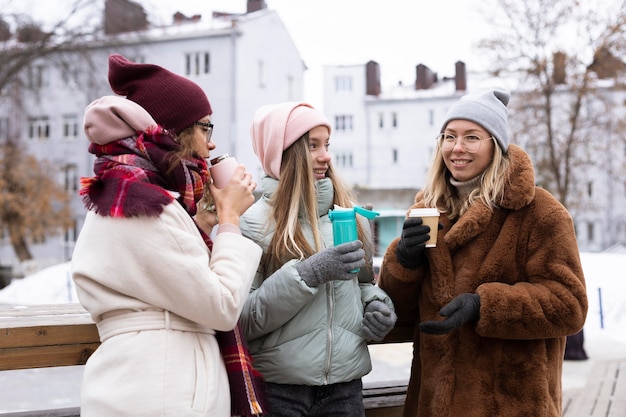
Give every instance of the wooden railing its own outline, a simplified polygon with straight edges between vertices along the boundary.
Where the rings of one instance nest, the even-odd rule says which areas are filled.
[[[83,365],[100,344],[97,328],[86,311],[78,304],[70,304],[58,305],[51,305],[8,307],[0,307],[0,370],[12,370],[79,365]],[[367,417],[393,417],[400,416],[406,392],[406,381],[369,384],[364,385],[364,401]],[[80,411],[77,407],[64,409],[2,414],[3,417],[79,417]],[[412,328],[397,326],[382,343],[404,342],[412,340]]]

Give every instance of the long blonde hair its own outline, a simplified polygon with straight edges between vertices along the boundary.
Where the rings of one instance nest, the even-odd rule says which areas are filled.
[[[313,163],[308,146],[309,136],[307,132],[283,152],[278,187],[270,200],[271,210],[271,216],[269,224],[274,226],[274,233],[268,248],[261,262],[268,276],[280,267],[283,263],[291,259],[305,259],[318,252],[324,248],[323,239],[319,230],[319,214],[317,209],[316,182],[313,172]],[[327,176],[333,185],[334,192],[333,203],[343,207],[352,207],[355,201],[353,192],[343,182],[336,173],[330,161]],[[301,222],[310,226],[314,242],[314,248],[310,245],[305,236]],[[358,235],[365,245],[369,243],[362,225],[358,222]]]
[[[496,209],[503,198],[503,191],[509,179],[505,174],[508,170],[510,163],[508,155],[504,154],[500,146],[496,144],[491,163],[481,175],[479,187],[471,192],[467,199],[461,200],[456,190],[450,183],[451,173],[444,164],[442,151],[440,146],[436,146],[433,157],[433,162],[428,171],[423,193],[425,206],[437,208],[452,220],[459,219],[473,203],[480,200],[491,210]]]

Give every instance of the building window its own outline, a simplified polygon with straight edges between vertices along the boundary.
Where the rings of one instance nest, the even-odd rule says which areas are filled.
[[[72,226],[68,228],[65,232],[64,237],[65,254],[65,258],[69,260],[73,251],[78,234],[77,225],[74,220]]]
[[[432,109],[430,109],[428,113],[429,117],[429,125],[432,126],[434,125],[434,118],[435,120],[434,114],[434,110]]]
[[[336,76],[335,79],[335,90],[336,92],[347,91],[352,91],[352,77],[348,76]]]
[[[335,156],[335,163],[337,166],[346,167],[352,167],[353,165],[353,157],[352,153],[347,153],[349,154],[342,153],[344,154],[339,154]]]
[[[80,73],[79,69],[74,66],[68,64],[64,64],[60,70],[61,76],[62,81],[65,86],[70,86],[74,89],[80,79]]]
[[[196,52],[194,53],[189,53],[185,54],[185,76],[193,75],[210,74],[210,53],[206,52]]]
[[[47,66],[43,65],[34,65],[28,68],[28,86],[33,89],[37,89],[49,86],[49,70]]]
[[[266,85],[266,78],[264,61],[260,60],[259,62],[258,60],[258,68],[257,66],[258,74],[258,83],[259,87],[264,88]]]
[[[294,78],[291,76],[287,76],[287,84],[288,96],[290,100],[294,100],[294,94],[295,90],[294,85]]]
[[[28,138],[31,139],[47,140],[50,136],[50,131],[49,118],[46,116],[39,117],[28,117]]]
[[[394,112],[392,114],[392,127],[395,128],[397,127],[397,114],[398,113]]]
[[[352,115],[339,115],[335,116],[335,130],[338,131],[352,131],[353,129],[353,120]]]
[[[210,54],[207,52],[206,52],[202,55],[204,55],[204,74],[209,74],[210,72]]]
[[[593,182],[588,182],[587,185],[587,193],[588,197],[593,197]]]
[[[68,243],[75,242],[77,237],[76,225],[75,221],[72,228],[71,226],[67,231],[66,229],[65,238],[65,242]]]
[[[9,136],[9,119],[5,117],[0,117],[0,141],[7,139]]]
[[[378,118],[379,120],[378,124],[381,129],[384,127],[384,115],[381,111]]]
[[[79,182],[77,171],[77,164],[69,164],[64,167],[64,183],[66,191],[77,191]]]
[[[398,150],[394,148],[392,151],[392,159],[394,163],[397,163],[398,161]]]
[[[135,63],[140,63],[142,64],[146,62],[145,59],[146,58],[142,55],[136,55],[129,59]]]
[[[594,237],[594,224],[590,222],[588,223],[587,224],[587,237],[589,242],[593,242],[595,240]]]
[[[63,115],[63,139],[76,139],[78,136],[78,127],[79,125],[78,120],[78,116],[74,114],[69,115]]]

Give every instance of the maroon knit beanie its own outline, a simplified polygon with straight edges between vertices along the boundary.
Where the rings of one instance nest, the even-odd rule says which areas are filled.
[[[211,106],[206,95],[200,86],[186,78],[175,74],[157,65],[135,63],[118,54],[110,54],[109,59],[109,70],[108,75],[110,86],[115,93],[121,95],[143,107],[155,120],[158,124],[177,134],[205,116],[212,114]]]

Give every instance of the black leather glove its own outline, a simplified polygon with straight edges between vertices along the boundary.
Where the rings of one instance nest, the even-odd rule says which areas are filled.
[[[456,297],[439,311],[439,314],[447,318],[441,321],[427,321],[419,324],[421,331],[425,333],[436,334],[443,334],[448,333],[468,322],[473,321],[477,321],[479,317],[480,307],[480,297],[476,294],[465,293]]]
[[[396,248],[396,256],[400,264],[404,267],[410,269],[414,269],[421,265],[425,260],[424,250],[425,244],[429,239],[430,227],[422,224],[422,219],[418,217],[407,218],[404,223],[400,239]]]
[[[356,240],[325,249],[298,263],[295,267],[298,272],[307,285],[311,287],[316,287],[319,285],[332,280],[350,280],[357,276],[353,271],[365,265],[363,246],[361,240]]]

